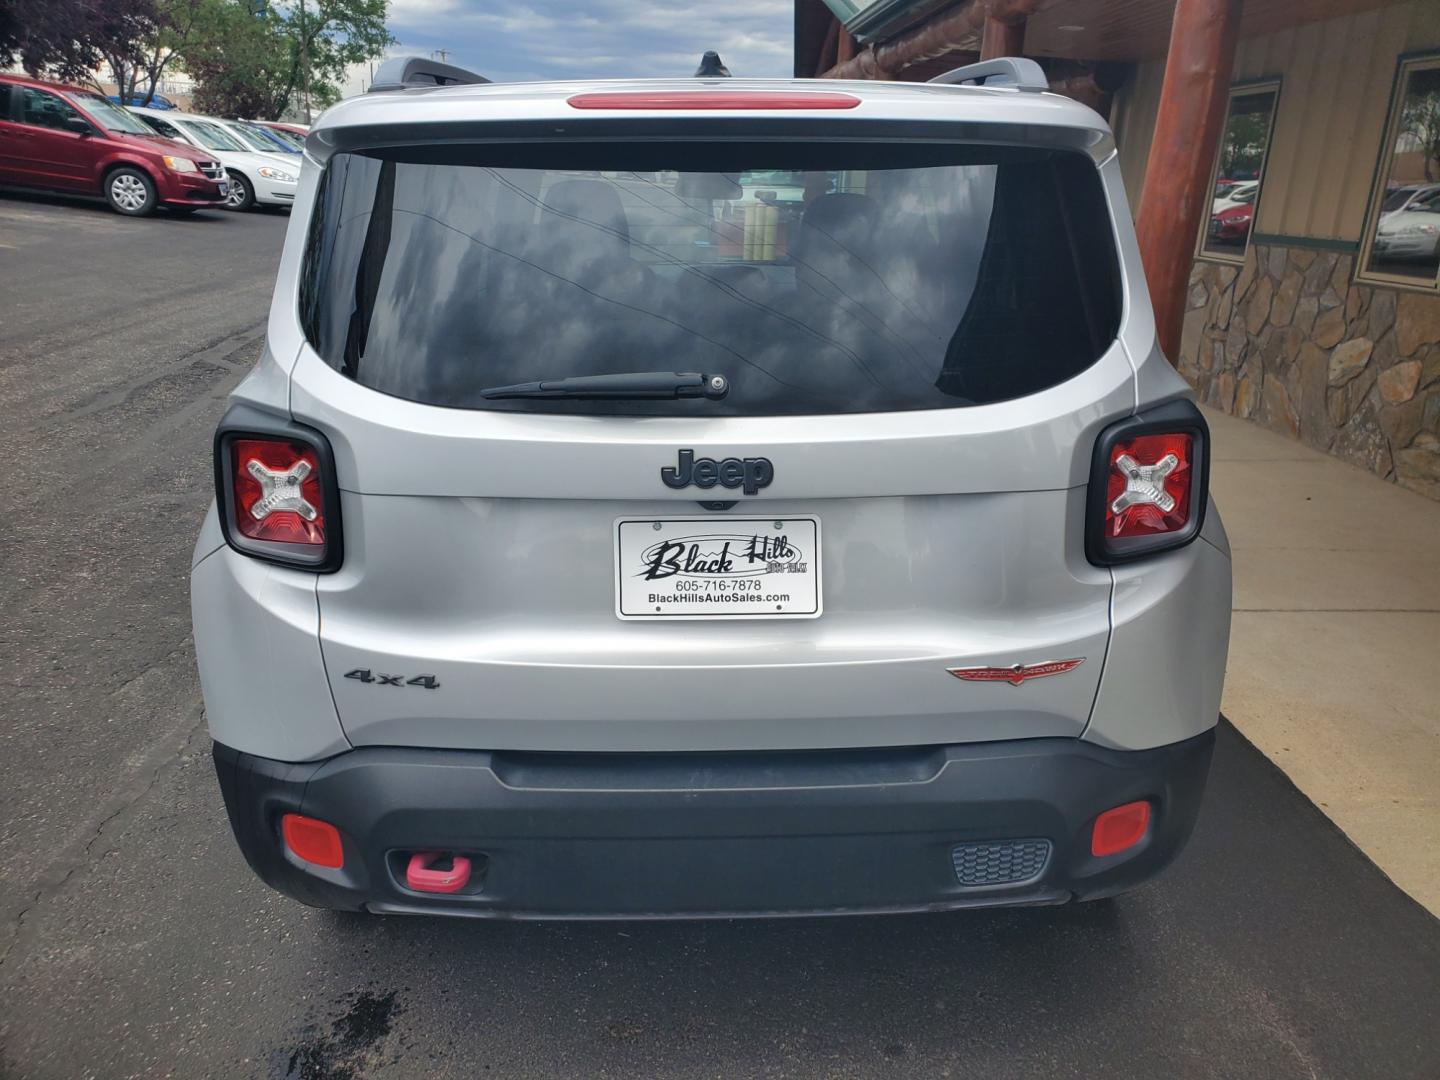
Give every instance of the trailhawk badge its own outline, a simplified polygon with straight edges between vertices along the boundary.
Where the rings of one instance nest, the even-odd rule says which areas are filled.
[[[1062,674],[1072,670],[1084,663],[1084,658],[1042,662],[1028,665],[1017,664],[1007,667],[979,667],[946,669],[955,677],[965,681],[984,682],[1007,682],[1017,687],[1027,680]]]
[[[773,465],[768,458],[739,458],[731,457],[718,461],[712,458],[695,459],[695,452],[689,448],[678,451],[678,462],[676,466],[665,466],[660,469],[661,480],[669,487],[677,489],[692,485],[706,489],[719,485],[728,488],[741,487],[746,495],[754,495],[772,482],[774,475]]]

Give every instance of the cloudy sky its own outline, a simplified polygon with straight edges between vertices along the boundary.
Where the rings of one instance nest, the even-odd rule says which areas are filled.
[[[389,27],[402,46],[395,52],[423,53],[442,48],[449,50],[449,61],[480,71],[498,81],[560,78],[691,75],[703,50],[716,49],[735,76],[771,77],[791,74],[793,0],[672,0],[401,0],[391,0]]]

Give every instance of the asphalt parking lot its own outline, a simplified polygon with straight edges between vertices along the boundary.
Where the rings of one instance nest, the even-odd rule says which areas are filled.
[[[0,194],[0,727],[0,1074],[17,1077],[240,1076],[285,1077],[1142,1077],[1440,1077],[1440,922],[1399,891],[1255,749],[1224,724],[1201,822],[1191,847],[1161,880],[1112,904],[933,916],[754,922],[533,924],[341,917],[302,908],[267,891],[234,847],[213,774],[189,635],[187,557],[210,491],[210,435],[226,394],[257,356],[286,217],[205,212],[188,219],[127,220],[84,202]]]

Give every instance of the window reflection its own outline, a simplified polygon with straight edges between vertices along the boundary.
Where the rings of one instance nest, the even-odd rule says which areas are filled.
[[[1393,112],[1391,130],[1386,139],[1390,154],[1385,166],[1385,183],[1372,229],[1367,272],[1434,283],[1440,270],[1440,61],[1433,60],[1402,69],[1399,96]]]
[[[1257,207],[1272,130],[1277,91],[1273,88],[1232,92],[1219,151],[1211,210],[1202,245],[1202,253],[1223,258],[1242,258],[1249,240]]]

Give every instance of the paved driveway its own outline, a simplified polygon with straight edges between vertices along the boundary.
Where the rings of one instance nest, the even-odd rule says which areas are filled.
[[[937,916],[685,924],[517,924],[341,917],[300,908],[253,879],[231,841],[208,756],[189,636],[185,576],[190,546],[209,492],[209,435],[226,393],[256,356],[285,218],[210,213],[188,220],[128,221],[82,203],[0,196],[0,798],[0,1075],[23,1077],[227,1076],[304,1077],[1143,1077],[1440,1077],[1440,923],[1398,891],[1262,755],[1222,725],[1207,804],[1193,845],[1160,881],[1112,904]]]

